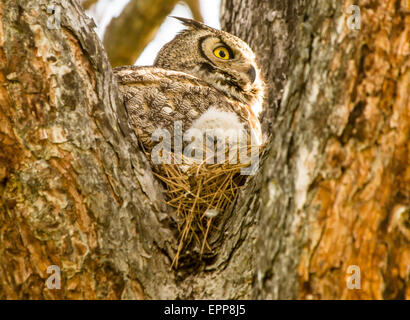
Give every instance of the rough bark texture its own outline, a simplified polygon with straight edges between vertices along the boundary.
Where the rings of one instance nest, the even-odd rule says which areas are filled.
[[[349,1],[315,1],[306,3],[306,12],[283,1],[248,1],[226,0],[222,22],[226,29],[242,37],[250,43],[259,54],[271,87],[268,116],[273,122],[270,155],[264,166],[263,183],[257,233],[256,280],[253,287],[253,298],[348,299],[409,299],[410,231],[409,119],[410,111],[410,21],[408,1],[358,1],[361,11],[361,30],[350,30],[347,25]],[[349,265],[357,265],[361,271],[361,289],[349,290],[346,284]],[[283,96],[279,93],[282,82],[282,67],[286,75],[287,57],[291,51],[293,55]],[[294,11],[300,15],[300,22],[295,26],[290,17]],[[293,47],[291,33],[296,30],[296,38]],[[285,41],[293,48],[283,51]],[[275,102],[282,96],[280,110]]]
[[[47,1],[0,1],[0,59],[1,63],[0,86],[1,195],[0,206],[0,298],[142,298],[145,280],[155,284],[158,268],[168,271],[169,261],[157,247],[173,239],[171,234],[160,226],[156,214],[163,209],[157,205],[162,198],[146,164],[138,151],[136,138],[128,128],[125,112],[117,97],[117,90],[107,58],[89,20],[75,1],[52,2],[62,6],[61,28],[47,29]],[[61,290],[50,290],[45,287],[46,271],[51,264],[61,267],[62,283]],[[155,296],[161,296],[156,292],[148,292]]]
[[[255,218],[249,212],[258,206],[257,199],[244,196],[239,200],[241,210],[227,216],[218,233],[211,235],[217,255],[208,261],[200,261],[197,257],[186,254],[184,258],[185,267],[172,272],[169,268],[178,244],[175,227],[169,226],[169,210],[164,205],[160,186],[154,179],[145,159],[139,151],[135,135],[129,130],[126,113],[117,96],[117,90],[107,58],[93,29],[94,25],[85,15],[77,1],[51,2],[62,7],[61,28],[47,29],[49,0],[2,0],[0,4],[1,135],[0,266],[0,298],[71,298],[249,298],[253,279],[253,239],[248,231],[255,227]],[[47,269],[52,264],[61,268],[62,280],[60,291],[46,288]],[[254,180],[243,194],[247,195],[256,185]]]
[[[377,1],[360,3],[362,14],[361,30],[353,31],[346,26],[348,2],[317,0],[304,5],[304,1],[223,1],[222,22],[226,29],[247,40],[260,56],[265,76],[271,86],[264,116],[264,129],[272,134],[268,155],[259,174],[248,182],[232,211],[213,236],[216,256],[207,261],[185,255],[185,266],[177,271],[168,270],[177,246],[176,232],[169,222],[170,210],[164,206],[161,190],[138,147],[137,139],[128,126],[126,113],[120,101],[107,57],[89,19],[76,1],[0,0],[0,298],[77,298],[189,298],[260,299],[283,298],[409,298],[409,179],[409,48],[410,26],[408,1]],[[61,28],[47,29],[47,4],[63,6]],[[358,265],[361,269],[361,290],[350,290],[345,286],[348,265]],[[60,266],[62,274],[61,290],[51,290],[45,286],[49,265]]]
[[[255,257],[255,274],[251,297],[262,299],[289,299],[297,297],[298,285],[297,265],[300,252],[301,235],[291,230],[296,220],[293,203],[294,191],[294,177],[293,172],[289,170],[289,151],[292,134],[290,130],[291,112],[285,113],[286,107],[280,109],[282,94],[289,70],[290,58],[295,46],[295,39],[299,15],[303,14],[304,7],[302,2],[278,1],[248,1],[225,0],[222,5],[222,27],[247,41],[256,52],[269,88],[262,121],[264,131],[272,135],[269,139],[273,141],[269,145],[270,154],[261,171],[262,181],[260,194],[252,195],[260,202],[260,210],[254,214],[257,220],[255,234],[257,241],[255,245],[258,253]]]

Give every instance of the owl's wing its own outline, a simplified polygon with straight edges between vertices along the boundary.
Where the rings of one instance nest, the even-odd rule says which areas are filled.
[[[184,131],[190,128],[193,122],[212,107],[227,112],[232,112],[238,115],[241,122],[247,123],[246,116],[241,116],[237,103],[227,97],[222,93],[205,82],[195,77],[185,73],[152,67],[141,67],[129,66],[114,69],[121,95],[135,131],[146,149],[149,150],[153,147],[152,134],[156,129],[167,129],[173,135],[175,121],[181,121]]]

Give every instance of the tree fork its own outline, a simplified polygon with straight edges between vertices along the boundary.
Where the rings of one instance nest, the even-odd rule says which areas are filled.
[[[409,54],[410,21],[406,2],[384,1],[360,4],[361,30],[352,30],[347,26],[349,2],[321,0],[303,5],[304,1],[223,1],[222,22],[224,29],[242,37],[257,52],[270,88],[264,116],[264,131],[272,133],[268,156],[257,176],[250,180],[222,228],[217,257],[212,263],[170,273],[169,268],[178,242],[170,224],[172,213],[164,204],[161,189],[138,147],[137,138],[128,126],[126,113],[119,99],[109,63],[100,41],[93,31],[93,24],[76,1],[53,1],[52,5],[61,6],[61,27],[50,28],[50,0],[1,0],[0,5],[0,299],[175,298],[339,299],[362,298],[392,299],[409,298],[409,164]],[[52,264],[61,268],[61,289],[54,290],[47,287],[48,269]],[[349,266],[360,267],[361,289],[348,289]]]

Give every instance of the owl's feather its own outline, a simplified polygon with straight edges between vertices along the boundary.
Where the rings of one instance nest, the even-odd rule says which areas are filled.
[[[175,71],[152,67],[132,67],[122,67],[114,69],[118,82],[120,92],[134,129],[147,150],[152,150],[152,133],[157,129],[167,129],[172,135],[174,127],[174,122],[180,120],[183,124],[183,131],[190,129],[194,121],[205,115],[200,129],[205,129],[204,125],[207,120],[211,130],[217,127],[225,130],[232,129],[235,122],[230,121],[234,118],[242,124],[243,128],[248,128],[248,119],[246,105],[227,97],[221,92],[200,79],[182,72]],[[209,109],[213,110],[220,110],[220,116],[225,113],[225,117],[219,118],[219,125],[215,111],[212,118],[212,124],[209,122],[211,118],[209,113],[203,114]],[[231,120],[227,119],[227,112],[231,113]]]

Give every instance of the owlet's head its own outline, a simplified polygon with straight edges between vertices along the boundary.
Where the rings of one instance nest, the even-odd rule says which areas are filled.
[[[163,47],[158,54],[154,63],[155,67],[184,72],[195,76],[201,79],[223,92],[228,96],[247,104],[253,108],[256,114],[259,111],[257,105],[260,107],[263,99],[263,93],[264,84],[253,52],[245,42],[233,35],[226,32],[214,29],[194,20],[182,18],[176,18],[184,23],[188,28],[180,33],[170,42]]]

